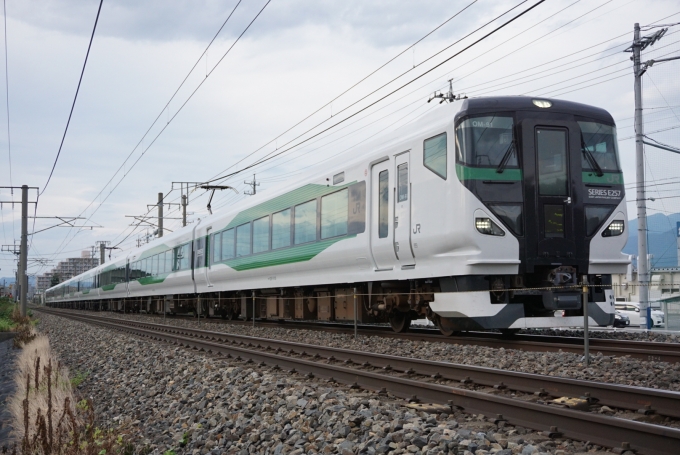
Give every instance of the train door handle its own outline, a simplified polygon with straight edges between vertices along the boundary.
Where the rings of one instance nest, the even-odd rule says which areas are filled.
[[[398,226],[398,217],[394,217],[394,224],[395,230]]]
[[[568,198],[563,201],[567,204],[571,204],[572,200],[572,198],[570,197],[566,197]]]

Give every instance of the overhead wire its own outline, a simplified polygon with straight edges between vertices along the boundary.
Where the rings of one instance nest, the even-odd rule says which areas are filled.
[[[87,63],[99,18],[103,2],[103,0],[100,0],[100,2],[90,39],[80,76],[75,95],[72,104],[65,129],[61,141],[55,160],[47,180],[42,190],[38,195],[42,195],[46,190],[50,182],[52,176],[57,164],[65,139],[70,123],[75,106],[82,81]]]
[[[202,79],[198,86],[193,90],[189,96],[170,119],[168,121],[141,154],[129,169],[127,169],[123,176],[100,203],[97,207],[89,216],[87,220],[89,221],[113,192],[120,184],[123,180],[136,165],[139,161],[165,130],[193,96],[220,64],[233,48],[250,28],[255,21],[261,14],[271,1],[272,0],[268,0],[253,19],[249,23],[228,49],[213,67],[206,75],[206,77]],[[103,192],[103,189],[81,213],[81,216],[92,205]],[[200,61],[202,57],[210,46],[208,46],[192,69],[193,70]],[[75,235],[65,244],[68,245]],[[212,43],[217,35],[217,33],[211,42]],[[179,87],[173,96],[174,97],[179,89]],[[234,9],[229,16],[230,18],[233,13]],[[162,115],[164,108],[159,115]],[[220,29],[220,30],[224,27],[224,23]],[[62,248],[61,244],[59,248]],[[107,184],[104,188],[109,185]],[[64,241],[68,238],[67,236]],[[183,80],[182,84],[184,84]]]
[[[355,112],[349,115],[344,119],[333,124],[290,147],[276,153],[271,153],[267,156],[250,165],[246,166],[239,170],[223,176],[206,181],[205,183],[209,183],[225,179],[242,172],[282,154],[328,131],[354,117],[360,113],[379,103],[404,88],[428,74],[477,44],[526,14],[544,2],[546,0],[540,0],[533,5],[488,33],[428,70],[405,83]],[[294,141],[311,130],[308,130],[287,143]],[[367,97],[363,98],[342,110],[345,110]],[[476,31],[493,22],[493,20],[475,30]],[[472,32],[465,37],[473,33]]]

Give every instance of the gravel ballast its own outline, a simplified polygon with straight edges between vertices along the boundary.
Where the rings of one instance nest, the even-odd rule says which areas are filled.
[[[164,318],[135,314],[77,312],[82,315],[94,317],[101,316],[172,325],[182,327],[298,342],[430,360],[472,365],[546,375],[676,391],[680,391],[680,363],[647,361],[629,357],[603,356],[593,348],[589,368],[584,367],[583,355],[567,352],[537,352],[469,345],[407,340],[396,340],[388,337],[372,336],[360,336],[357,342],[350,333],[331,333],[318,330],[292,329],[267,326],[254,328],[250,325],[215,323],[185,318]]]
[[[408,407],[404,400],[301,376],[173,346],[42,313],[39,330],[49,335],[52,348],[73,373],[84,373],[85,379],[77,388],[76,393],[93,399],[100,424],[126,434],[137,450],[199,454],[215,453],[244,454],[259,453],[286,454],[319,453],[364,454],[437,454],[442,453],[520,455],[546,454],[610,453],[600,447],[558,438],[552,440],[541,434],[519,427],[497,425],[486,416],[458,413],[426,412]]]

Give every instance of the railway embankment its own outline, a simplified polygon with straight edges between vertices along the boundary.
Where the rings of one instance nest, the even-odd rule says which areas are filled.
[[[82,379],[75,392],[92,399],[96,406],[97,424],[111,427],[124,426],[137,451],[151,451],[198,454],[219,453],[271,453],[275,454],[342,453],[436,454],[440,453],[522,455],[545,454],[608,453],[603,449],[585,442],[549,437],[541,433],[495,421],[495,417],[455,412],[442,407],[422,407],[388,395],[382,395],[287,371],[166,344],[51,315],[43,314],[41,330],[48,332],[52,346],[71,370],[80,372]],[[331,338],[347,347],[348,340],[335,334]],[[391,343],[393,354],[398,343]]]

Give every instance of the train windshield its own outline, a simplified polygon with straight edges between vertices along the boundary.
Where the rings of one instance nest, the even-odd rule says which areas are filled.
[[[456,129],[456,140],[457,158],[459,162],[475,167],[518,168],[517,154],[513,134],[513,117],[506,115],[487,115],[485,116],[473,117],[463,120]]]
[[[616,133],[615,127],[608,125],[592,121],[578,121],[582,137],[581,149],[582,153],[582,166],[584,170],[599,171],[620,171],[618,156]]]

